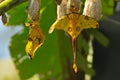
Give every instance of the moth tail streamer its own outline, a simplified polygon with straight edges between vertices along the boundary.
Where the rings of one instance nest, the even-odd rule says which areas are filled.
[[[76,63],[76,38],[73,38],[72,41],[72,46],[73,50],[74,60],[73,68],[75,73],[79,72],[78,71]]]

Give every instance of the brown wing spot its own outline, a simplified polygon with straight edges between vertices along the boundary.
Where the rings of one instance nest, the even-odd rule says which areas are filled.
[[[80,27],[78,25],[76,28],[76,31],[80,31]]]
[[[28,38],[29,41],[33,41],[31,37]]]
[[[89,17],[87,16],[84,17],[86,18],[84,19],[89,20]]]
[[[68,27],[68,31],[71,32],[72,30],[72,28],[70,27]]]

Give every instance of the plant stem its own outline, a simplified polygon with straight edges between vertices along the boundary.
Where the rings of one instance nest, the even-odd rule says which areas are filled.
[[[6,1],[2,1],[0,4],[0,9],[6,6],[12,2],[12,0],[4,0]]]
[[[29,1],[27,0],[4,0],[6,1],[2,1],[0,4],[0,15],[4,12],[5,12],[18,5],[24,2]]]

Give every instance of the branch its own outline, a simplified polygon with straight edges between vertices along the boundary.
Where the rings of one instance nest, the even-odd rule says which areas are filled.
[[[4,12],[5,12],[18,5],[24,2],[29,1],[27,0],[4,0],[6,1],[2,1],[0,4],[0,15]]]
[[[12,2],[12,0],[4,0],[6,1],[2,1],[0,4],[0,9],[8,5],[8,4]]]

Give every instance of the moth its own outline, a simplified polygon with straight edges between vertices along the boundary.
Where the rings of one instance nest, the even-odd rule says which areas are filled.
[[[83,15],[82,15],[78,13],[72,13],[68,14],[64,16],[63,15],[60,19],[56,20],[50,28],[49,31],[50,35],[54,30],[55,29],[64,30],[66,32],[71,36],[72,40],[72,46],[73,50],[74,60],[73,68],[75,72],[77,72],[76,57],[76,40],[78,36],[81,32],[82,31],[85,29],[92,28],[97,28],[98,24],[98,22],[94,19],[90,17]]]
[[[30,20],[31,21],[29,25],[29,23],[26,23],[26,26],[30,26],[29,36],[28,39],[27,44],[25,49],[27,54],[29,55],[30,59],[33,59],[35,53],[37,49],[43,45],[45,38],[45,37],[40,27],[39,28],[40,22],[39,24],[40,16],[40,0],[29,0],[28,11],[28,17]]]
[[[28,54],[31,60],[33,59],[34,55],[36,50],[43,45],[45,38],[45,37],[41,29],[42,28],[40,28],[38,23],[32,23],[30,27],[30,30],[28,39],[26,47],[26,49],[25,49],[27,54]]]

